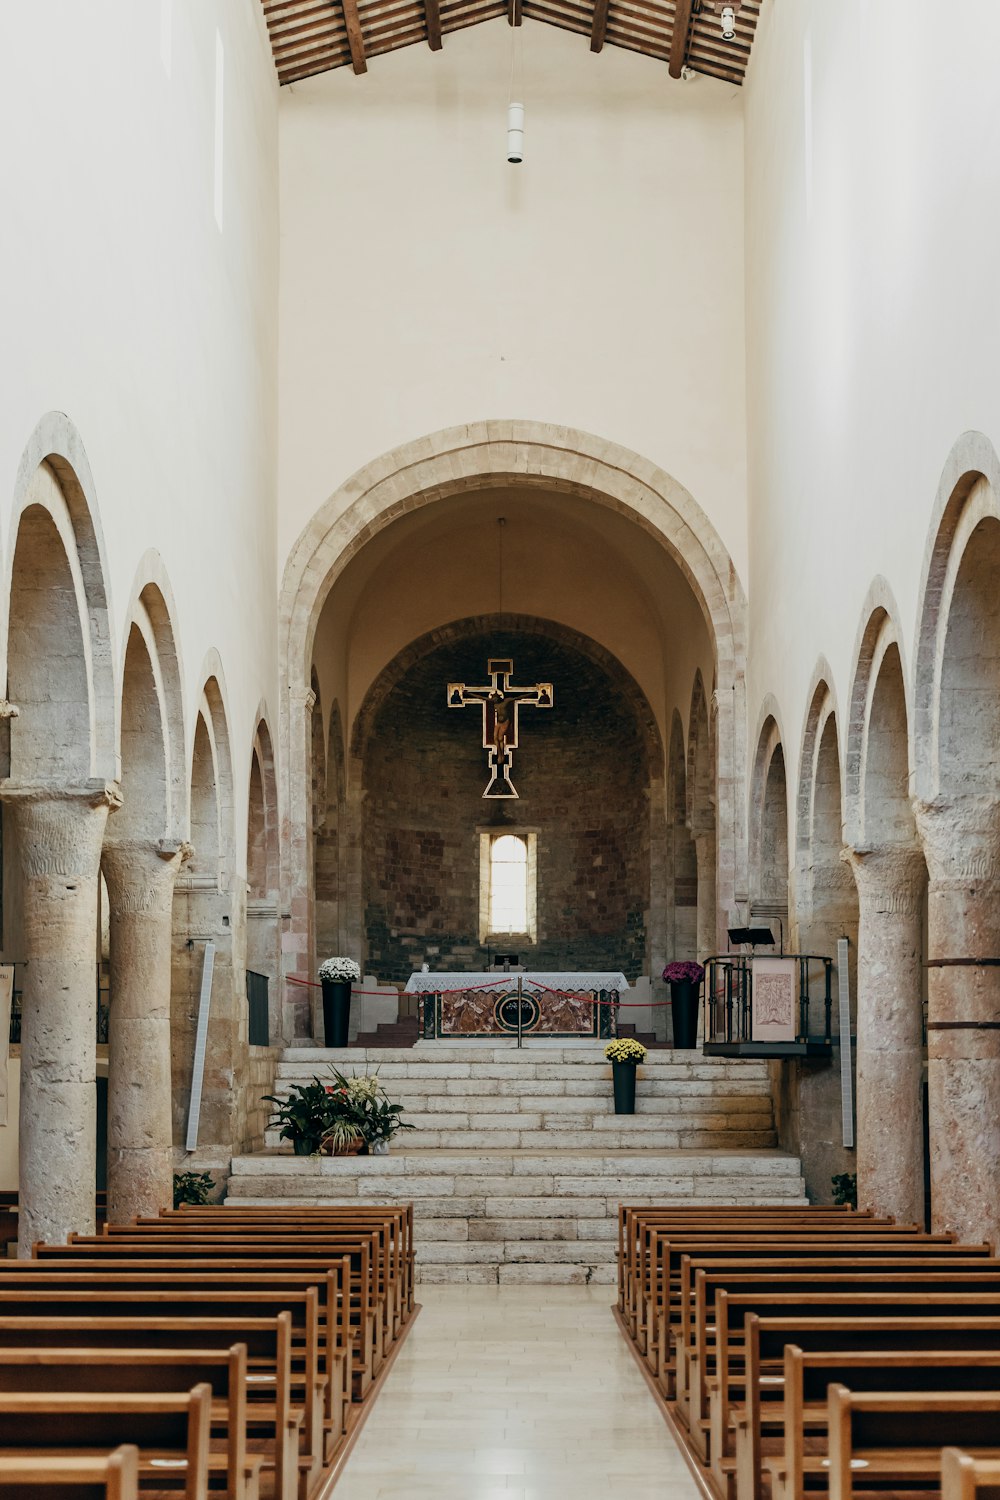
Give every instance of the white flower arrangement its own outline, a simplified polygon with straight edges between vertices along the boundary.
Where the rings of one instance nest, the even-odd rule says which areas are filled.
[[[336,982],[356,982],[360,980],[361,974],[359,965],[352,959],[344,957],[332,957],[325,960],[317,971],[321,981]]]
[[[619,1038],[608,1043],[605,1049],[605,1057],[612,1062],[640,1065],[646,1059],[647,1049],[637,1040],[630,1038]]]

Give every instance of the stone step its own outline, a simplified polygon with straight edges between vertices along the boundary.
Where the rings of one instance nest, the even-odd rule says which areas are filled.
[[[573,1097],[612,1100],[610,1072],[605,1076],[572,1076],[560,1078],[473,1076],[455,1077],[401,1075],[396,1077],[379,1074],[383,1082],[393,1095],[401,1098],[422,1095],[434,1097],[482,1096]],[[641,1076],[637,1083],[637,1101],[655,1098],[690,1098],[739,1097],[770,1098],[770,1091],[762,1081],[741,1078],[693,1079],[688,1077],[666,1078]],[[291,1084],[309,1082],[309,1077],[302,1075],[280,1075],[277,1081],[277,1092],[287,1091]]]
[[[277,1066],[278,1076],[309,1077],[330,1067],[356,1072],[366,1067],[387,1077],[413,1075],[466,1077],[489,1068],[515,1070],[523,1076],[571,1076],[559,1073],[550,1074],[547,1069],[598,1069],[607,1077],[612,1069],[601,1049],[540,1046],[536,1048],[459,1047],[420,1043],[405,1048],[285,1049]],[[649,1053],[639,1071],[639,1076],[722,1078],[727,1076],[748,1078],[768,1086],[769,1076],[767,1063],[745,1059],[705,1058],[699,1052],[668,1049]]]
[[[244,1204],[414,1202],[416,1277],[425,1282],[538,1283],[614,1283],[616,1269],[618,1205],[623,1201],[661,1203],[805,1203],[799,1160],[778,1151],[481,1151],[393,1149],[388,1156],[364,1158],[293,1157],[289,1152],[264,1152],[234,1159],[228,1201]]]

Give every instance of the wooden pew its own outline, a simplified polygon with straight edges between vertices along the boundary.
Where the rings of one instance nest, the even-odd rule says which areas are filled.
[[[0,1393],[0,1475],[9,1459],[19,1457],[104,1456],[121,1444],[125,1435],[137,1447],[140,1488],[169,1479],[182,1479],[184,1500],[208,1500],[208,1460],[212,1394],[207,1384],[199,1384],[186,1394],[137,1395],[126,1392],[87,1394],[67,1393]]]
[[[745,1319],[745,1373],[740,1384],[742,1399],[731,1402],[728,1388],[722,1401],[722,1386],[712,1404],[712,1450],[720,1459],[713,1459],[713,1478],[720,1494],[728,1493],[734,1472],[738,1500],[762,1500],[762,1467],[767,1457],[784,1450],[786,1441],[784,1370],[785,1353],[792,1344],[806,1355],[850,1357],[855,1354],[897,1356],[914,1352],[954,1354],[974,1360],[1000,1351],[1000,1317],[855,1317],[848,1311],[844,1316],[804,1318],[764,1317],[751,1312]],[[734,1447],[722,1438],[723,1409],[728,1408]],[[735,1451],[734,1464],[723,1461],[725,1455]],[[767,1440],[769,1430],[776,1436]]]
[[[293,1339],[303,1364],[306,1397],[299,1466],[307,1487],[313,1485],[324,1463],[325,1438],[323,1416],[327,1380],[320,1372],[318,1300],[316,1286],[299,1289],[276,1288],[273,1292],[174,1287],[138,1289],[115,1285],[61,1289],[42,1288],[25,1283],[25,1287],[0,1285],[0,1338],[10,1318],[30,1316],[52,1320],[93,1317],[125,1319],[134,1318],[172,1318],[192,1323],[221,1318],[228,1329],[235,1317],[276,1317],[285,1312],[290,1316]]]
[[[623,1284],[631,1283],[632,1295],[627,1300],[633,1311],[637,1289],[645,1284],[650,1268],[650,1248],[657,1231],[666,1230],[695,1234],[726,1232],[746,1236],[759,1232],[774,1235],[792,1232],[821,1233],[825,1227],[828,1238],[847,1234],[873,1232],[888,1235],[921,1233],[921,1226],[905,1225],[832,1209],[770,1207],[752,1210],[723,1208],[711,1213],[672,1209],[626,1209],[620,1217],[620,1274]]]
[[[954,1447],[946,1447],[942,1453],[942,1479],[941,1500],[1000,1500],[1000,1460],[978,1460],[962,1450]]]
[[[20,1262],[8,1267],[0,1262],[0,1290],[28,1286],[45,1290],[104,1289],[112,1278],[114,1286],[136,1290],[207,1289],[278,1293],[284,1288],[298,1291],[314,1287],[318,1297],[321,1370],[327,1385],[325,1415],[340,1428],[346,1419],[348,1334],[344,1294],[345,1273],[342,1266],[297,1270],[277,1269],[274,1262],[258,1261],[221,1265],[213,1261],[166,1260],[157,1262],[121,1259],[95,1267],[94,1261]]]
[[[827,1456],[828,1388],[835,1383],[849,1388],[854,1396],[873,1391],[890,1391],[898,1395],[954,1390],[1000,1394],[1000,1349],[988,1352],[911,1350],[900,1352],[871,1351],[808,1353],[793,1345],[785,1347],[783,1435],[777,1453],[764,1458],[764,1469],[770,1480],[772,1500],[795,1500],[805,1489],[806,1432],[808,1427],[810,1457],[822,1459]]]
[[[217,1233],[213,1230],[161,1236],[139,1231],[135,1237],[75,1237],[65,1246],[36,1246],[38,1260],[64,1260],[84,1257],[146,1258],[160,1260],[205,1260],[216,1257],[263,1260],[311,1259],[321,1268],[335,1268],[347,1257],[350,1261],[350,1308],[352,1324],[356,1330],[355,1351],[356,1400],[362,1399],[380,1368],[391,1340],[391,1319],[383,1283],[372,1270],[380,1255],[378,1231],[333,1231],[319,1235]]]
[[[408,1318],[414,1310],[414,1261],[413,1206],[412,1202],[396,1205],[293,1205],[184,1205],[177,1209],[161,1210],[160,1220],[177,1218],[194,1225],[220,1221],[225,1217],[238,1217],[241,1223],[256,1223],[270,1225],[283,1222],[297,1225],[321,1222],[343,1223],[349,1226],[365,1225],[387,1215],[397,1216],[401,1224],[400,1255],[404,1293],[403,1306],[404,1316]]]
[[[8,1317],[0,1318],[0,1361],[14,1352],[84,1348],[98,1359],[120,1347],[140,1345],[144,1354],[160,1353],[175,1361],[234,1337],[247,1349],[248,1423],[248,1451],[260,1456],[266,1469],[273,1472],[276,1500],[294,1500],[299,1488],[300,1444],[305,1418],[306,1394],[304,1376],[297,1381],[292,1372],[292,1314],[284,1312],[273,1318],[186,1318]]]
[[[728,1320],[734,1303],[746,1310],[746,1299],[772,1294],[796,1301],[812,1294],[830,1296],[843,1292],[861,1298],[867,1294],[891,1300],[898,1294],[922,1295],[931,1301],[968,1293],[992,1297],[1000,1308],[1000,1269],[940,1270],[837,1268],[837,1262],[830,1262],[826,1269],[804,1273],[797,1270],[786,1273],[764,1271],[756,1275],[697,1271],[693,1300],[693,1317],[684,1326],[684,1343],[678,1347],[678,1363],[686,1361],[686,1403],[678,1402],[680,1416],[688,1423],[696,1451],[706,1457],[708,1448],[709,1382],[714,1375],[720,1387],[729,1379],[729,1360],[733,1346],[743,1352],[744,1322],[733,1324]]]
[[[5,1500],[138,1500],[138,1449],[133,1445],[121,1445],[104,1457],[59,1457],[47,1458],[28,1457],[6,1458],[0,1480],[0,1492]]]
[[[977,1459],[1000,1460],[1000,1393],[942,1391],[907,1394],[888,1392],[855,1394],[839,1383],[829,1389],[828,1414],[829,1465],[819,1456],[805,1455],[803,1469],[806,1484],[825,1489],[827,1468],[829,1500],[853,1500],[853,1496],[873,1493],[877,1488],[938,1491],[941,1485],[942,1451],[945,1446],[961,1446]]]
[[[938,1247],[944,1250],[955,1243],[953,1235],[925,1236],[920,1230],[902,1232],[877,1225],[833,1235],[824,1224],[809,1226],[804,1223],[781,1229],[765,1226],[758,1229],[732,1228],[695,1232],[654,1227],[649,1237],[648,1259],[636,1292],[636,1315],[635,1340],[641,1352],[647,1352],[656,1374],[663,1346],[663,1318],[669,1306],[670,1275],[678,1273],[682,1254],[709,1253],[729,1249],[732,1254],[756,1252],[758,1256],[792,1254],[813,1244],[832,1255],[848,1245],[874,1252],[878,1247],[891,1254],[897,1247],[919,1244],[929,1251]]]
[[[156,1244],[249,1240],[257,1244],[269,1241],[287,1248],[295,1245],[316,1250],[340,1248],[340,1254],[348,1250],[354,1237],[363,1244],[372,1239],[366,1266],[360,1270],[370,1301],[384,1322],[386,1334],[380,1345],[379,1362],[389,1342],[397,1336],[403,1320],[403,1274],[402,1255],[404,1231],[402,1216],[380,1208],[375,1215],[360,1215],[357,1223],[344,1219],[327,1221],[290,1219],[264,1221],[239,1214],[199,1221],[194,1227],[181,1218],[152,1220],[131,1225],[107,1225],[100,1239],[135,1244],[144,1239]],[[71,1235],[70,1246],[94,1241]]]
[[[222,1432],[225,1448],[208,1454],[209,1483],[220,1477],[231,1500],[257,1500],[263,1457],[249,1454],[247,1440],[247,1347],[238,1343],[223,1351],[160,1351],[136,1349],[50,1348],[0,1350],[0,1394],[63,1393],[91,1394],[126,1390],[133,1394],[184,1394],[200,1383],[208,1384],[211,1394],[211,1426]]]
[[[320,1244],[294,1242],[291,1238],[240,1238],[226,1234],[223,1238],[204,1235],[178,1236],[165,1240],[142,1237],[136,1240],[77,1239],[65,1246],[39,1246],[36,1261],[17,1264],[43,1266],[87,1259],[98,1265],[119,1265],[127,1261],[149,1261],[164,1265],[188,1263],[192,1269],[208,1269],[215,1260],[224,1270],[249,1260],[251,1268],[262,1269],[268,1261],[282,1266],[294,1260],[315,1266],[317,1276],[337,1272],[341,1280],[340,1297],[349,1296],[341,1321],[345,1348],[354,1349],[352,1359],[354,1400],[363,1399],[382,1362],[387,1344],[386,1303],[373,1297],[371,1268],[375,1236],[347,1234]],[[353,1340],[348,1325],[354,1330]]]

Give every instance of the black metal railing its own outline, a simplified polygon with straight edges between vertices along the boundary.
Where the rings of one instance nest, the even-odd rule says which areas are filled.
[[[748,955],[727,954],[709,958],[706,962],[704,993],[706,1044],[732,1044],[753,1042],[753,959]],[[828,956],[787,953],[784,957],[798,965],[798,1012],[796,1042],[822,1041],[827,1044],[832,1042],[833,960]],[[822,997],[814,994],[812,981],[819,978],[822,968]]]
[[[246,990],[249,1014],[248,1029],[248,1041],[251,1046],[269,1046],[269,976],[250,970],[246,970]]]

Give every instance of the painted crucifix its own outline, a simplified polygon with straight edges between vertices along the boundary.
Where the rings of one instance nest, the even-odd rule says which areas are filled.
[[[553,687],[551,683],[537,683],[529,688],[513,685],[514,662],[510,659],[489,659],[486,667],[491,682],[485,686],[469,686],[463,683],[448,683],[447,704],[449,708],[481,707],[484,748],[487,752],[490,780],[482,797],[492,799],[519,798],[511,780],[513,753],[518,747],[519,712],[521,708],[553,708]]]

